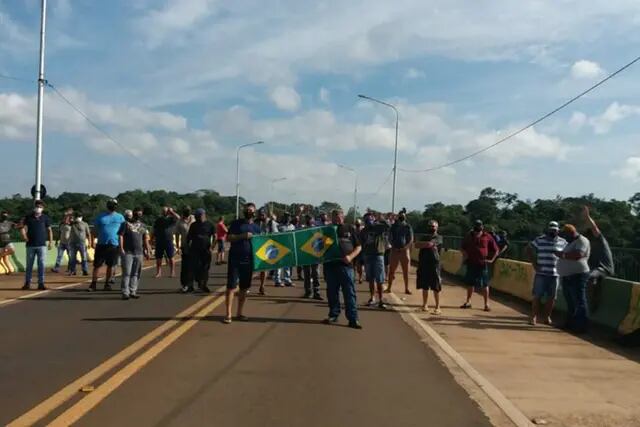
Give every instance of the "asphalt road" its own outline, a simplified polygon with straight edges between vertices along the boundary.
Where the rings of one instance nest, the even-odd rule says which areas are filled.
[[[360,312],[363,330],[348,329],[343,316],[341,325],[329,326],[319,322],[328,313],[325,303],[300,299],[301,288],[267,288],[269,296],[252,295],[247,304],[248,322],[221,323],[224,306],[218,296],[177,295],[177,279],[153,279],[148,269],[141,284],[142,300],[120,301],[118,292],[89,294],[82,287],[49,293],[0,308],[0,425],[5,425],[28,412],[40,426],[54,421],[63,426],[71,420],[86,426],[276,426],[455,426],[489,426],[487,418],[415,332],[395,312],[364,308]],[[104,372],[88,383],[96,390],[85,394],[73,382],[161,327],[167,329],[127,357],[104,368]],[[225,275],[220,267],[212,271],[212,288],[223,285]],[[195,315],[175,317],[194,304],[200,304]],[[44,409],[36,406],[48,398],[51,404]],[[359,292],[359,302],[366,300],[366,295]],[[66,395],[63,387],[73,385]]]

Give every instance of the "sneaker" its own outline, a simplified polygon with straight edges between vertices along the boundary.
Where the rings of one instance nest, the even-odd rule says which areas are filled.
[[[295,287],[295,284],[291,282],[287,282],[289,283],[285,283],[285,286],[288,287]]]
[[[472,307],[473,306],[469,303],[465,303],[459,307],[462,309],[471,309]]]
[[[311,298],[311,292],[305,292],[303,296],[302,297],[303,299],[307,299]]]
[[[358,322],[360,321],[351,321],[353,322],[349,322],[348,326],[351,328],[356,329],[363,329],[362,325]]]
[[[371,298],[367,301],[366,306],[371,307],[373,307],[375,304],[375,300],[372,298]]]
[[[130,296],[125,294],[122,294],[121,299],[124,300],[129,300],[130,298]]]
[[[532,316],[531,318],[530,316],[529,323],[531,326],[535,326],[537,324],[537,320],[535,316]]]
[[[95,292],[97,289],[96,284],[92,284],[87,288],[87,292]]]
[[[285,286],[281,283],[275,283],[275,285],[273,286],[278,287],[283,287]]]
[[[222,323],[226,324],[230,324],[232,323],[232,319],[229,317],[225,317],[224,319],[223,317]]]
[[[40,290],[47,290],[47,288],[44,284],[40,284],[37,289]]]
[[[132,294],[129,296],[134,299],[138,299],[142,297],[136,293]]]
[[[552,317],[548,317],[545,321],[544,323],[547,325],[553,326],[553,322],[551,318]]]
[[[112,291],[112,287],[110,283],[109,283],[105,284],[105,285],[103,289],[105,291]]]
[[[244,315],[241,315],[237,316],[237,318],[238,321],[247,322],[249,321],[249,317],[248,317]]]
[[[378,303],[378,308],[384,310],[388,309],[387,308],[386,304],[382,301]]]
[[[323,301],[323,297],[318,293],[317,293],[313,295],[313,298],[314,300]]]
[[[26,284],[22,286],[21,289],[24,290],[29,290],[30,288],[30,284]]]
[[[334,324],[338,322],[338,318],[336,317],[329,317],[323,320],[324,325],[325,324]]]
[[[441,315],[442,313],[443,312],[439,309],[434,309],[432,313],[434,315]]]
[[[51,272],[54,273],[59,273],[59,268],[55,267],[51,269]]]

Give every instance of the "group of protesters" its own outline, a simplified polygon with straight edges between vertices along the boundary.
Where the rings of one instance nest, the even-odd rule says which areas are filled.
[[[300,228],[335,225],[342,259],[314,265],[280,268],[268,273],[260,271],[258,295],[266,295],[265,284],[268,276],[276,287],[293,285],[293,267],[297,272],[297,278],[304,281],[304,298],[323,299],[320,293],[320,268],[326,282],[329,314],[324,323],[337,323],[341,309],[339,293],[343,294],[345,314],[351,327],[360,329],[356,299],[356,281],[362,283],[363,274],[368,283],[370,294],[366,306],[387,309],[383,295],[391,292],[397,271],[401,270],[405,294],[412,294],[409,283],[410,249],[418,249],[416,288],[422,291],[421,311],[428,312],[430,290],[434,297],[433,315],[441,315],[440,294],[442,287],[440,260],[443,244],[436,219],[427,221],[427,232],[416,239],[404,211],[385,214],[370,211],[352,224],[346,224],[342,210],[321,214],[316,218],[310,213],[299,215],[285,212],[279,220],[274,214],[247,202],[242,216],[227,227],[223,216],[214,224],[208,220],[204,209],[183,208],[180,212],[166,206],[150,228],[143,221],[143,208],[127,209],[120,215],[118,200],[112,199],[106,202],[106,210],[94,219],[95,237],[81,212],[65,209],[55,244],[58,251],[53,272],[60,272],[64,253],[69,257],[66,274],[75,276],[79,257],[83,276],[89,276],[88,247],[94,248],[93,271],[88,291],[95,292],[102,269],[106,266],[104,291],[111,291],[117,266],[122,268],[122,299],[139,298],[138,288],[144,259],[156,258],[156,279],[162,276],[163,260],[169,266],[169,277],[175,277],[174,257],[181,254],[180,292],[187,293],[198,291],[209,293],[208,280],[214,251],[216,265],[227,264],[226,314],[223,323],[231,323],[234,294],[238,294],[237,320],[248,320],[243,312],[246,298],[254,278],[251,238],[255,235],[294,231]],[[533,240],[527,249],[536,273],[532,289],[533,299],[530,323],[535,326],[539,320],[549,325],[560,282],[568,309],[567,328],[577,332],[586,331],[588,320],[587,291],[594,295],[591,309],[595,309],[602,279],[613,272],[613,260],[608,243],[585,207],[583,212],[585,233],[581,235],[575,225],[550,221],[545,233]],[[53,234],[50,219],[44,211],[44,202],[36,201],[32,212],[16,223],[9,221],[9,212],[0,212],[0,261],[7,271],[11,271],[9,258],[14,250],[9,231],[17,227],[26,243],[25,291],[31,287],[33,267],[37,260],[38,290],[45,290],[45,252],[53,248]],[[467,297],[460,309],[470,309],[474,289],[483,296],[483,311],[491,311],[489,286],[493,263],[510,248],[506,232],[487,231],[479,218],[462,241],[461,249],[466,270]],[[224,258],[227,241],[229,245],[228,261]]]

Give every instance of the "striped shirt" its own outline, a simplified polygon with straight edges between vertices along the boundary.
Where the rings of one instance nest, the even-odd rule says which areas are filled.
[[[554,253],[554,252],[563,250],[567,244],[566,240],[560,237],[550,238],[547,234],[537,237],[530,245],[536,250],[537,264],[537,274],[549,276],[558,276],[557,264],[558,258]]]

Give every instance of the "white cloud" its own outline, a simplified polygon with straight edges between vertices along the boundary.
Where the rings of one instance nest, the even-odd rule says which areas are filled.
[[[408,79],[418,79],[425,78],[426,74],[422,71],[412,67],[407,70],[405,74],[405,78]]]
[[[627,118],[632,116],[636,116],[640,115],[640,106],[619,104],[618,102],[614,102],[607,107],[607,108],[601,115],[593,117],[589,120],[589,122],[593,128],[596,134],[605,134],[609,132],[614,124]]]
[[[281,110],[291,112],[295,111],[299,109],[301,100],[299,95],[294,88],[285,86],[278,86],[270,91],[270,98],[277,108]]]
[[[487,151],[485,155],[496,160],[501,165],[507,165],[516,160],[520,160],[530,158],[547,158],[560,160],[564,160],[570,152],[578,148],[563,143],[559,138],[540,133],[534,128],[530,128],[502,144],[494,149]],[[478,147],[485,147],[490,145],[502,137],[516,131],[515,127],[499,132],[482,135],[476,139]]]
[[[573,78],[578,79],[595,79],[604,75],[605,72],[597,62],[586,60],[579,60],[572,65],[571,70],[571,74]]]
[[[577,111],[572,114],[572,115],[568,123],[569,126],[572,130],[577,131],[583,128],[584,125],[588,123],[588,118],[586,114],[585,114],[581,112]]]
[[[329,104],[330,100],[330,94],[329,90],[323,87],[319,89],[319,97],[322,103]]]
[[[612,171],[612,175],[628,180],[634,183],[640,182],[640,157],[631,157],[626,160],[623,166],[616,170]]]

